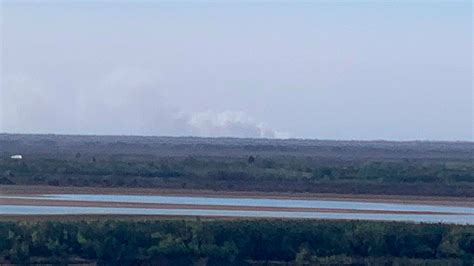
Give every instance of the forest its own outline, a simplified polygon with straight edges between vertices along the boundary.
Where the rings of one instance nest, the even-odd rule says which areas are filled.
[[[380,194],[434,196],[454,196],[469,197],[474,195],[474,144],[470,142],[416,142],[285,140],[206,138],[141,137],[34,135],[22,135],[0,134],[0,184],[100,187],[137,187],[220,190],[360,194]],[[23,154],[23,160],[11,160],[11,154]]]
[[[202,219],[174,220],[101,220],[63,221],[53,220],[24,221],[20,222],[6,221],[0,222],[0,258],[2,263],[55,263],[59,262],[82,263],[152,265],[262,265],[289,265],[348,264],[359,265],[363,264],[382,265],[471,265],[474,261],[474,227],[453,225],[397,223],[393,222],[274,220],[234,220],[222,221]]]

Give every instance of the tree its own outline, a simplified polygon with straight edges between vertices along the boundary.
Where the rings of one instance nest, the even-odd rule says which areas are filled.
[[[248,161],[249,164],[253,164],[255,162],[255,158],[253,156],[249,156]]]

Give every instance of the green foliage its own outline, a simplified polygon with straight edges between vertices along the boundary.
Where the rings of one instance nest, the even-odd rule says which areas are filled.
[[[0,134],[0,184],[107,187],[143,187],[221,190],[361,194],[382,194],[436,196],[456,196],[469,197],[474,195],[474,177],[473,142],[379,142],[292,140],[207,139],[191,138],[108,137],[86,136],[22,135]],[[23,153],[24,160],[11,160],[9,154]]]
[[[19,162],[0,159],[0,184],[36,184],[56,186],[156,187],[204,189],[309,192],[400,194],[454,196],[467,196],[474,193],[474,163],[463,161],[444,162],[416,161],[403,160],[399,161],[386,161],[340,162],[321,165],[317,158],[274,157],[262,158],[249,163],[241,158],[213,157],[191,157],[177,158],[165,157],[152,160],[107,160],[103,159],[92,162],[88,160],[80,160],[75,158],[70,160],[39,158],[32,160]]]
[[[90,221],[68,222],[0,222],[0,257],[6,263],[31,263],[37,261],[50,262],[69,261],[80,259],[87,261],[105,262],[115,264],[139,264],[146,261],[161,264],[186,265],[204,263],[216,265],[241,264],[245,262],[268,261],[294,262],[301,265],[311,265],[321,263],[332,263],[336,264],[375,261],[374,264],[380,264],[385,261],[401,261],[402,265],[415,261],[431,264],[446,262],[455,265],[462,263],[468,264],[474,262],[474,227],[449,225],[389,223],[381,222],[355,222],[251,220],[231,221],[191,221],[164,220],[160,221]]]

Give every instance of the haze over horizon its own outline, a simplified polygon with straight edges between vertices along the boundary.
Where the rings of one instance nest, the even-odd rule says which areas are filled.
[[[370,140],[474,140],[473,121],[472,58],[472,1],[436,2],[341,2],[319,1],[311,3],[203,2],[158,3],[133,1],[127,2],[56,2],[2,1],[0,11],[1,33],[0,132],[15,133],[33,133],[117,135],[204,136]]]

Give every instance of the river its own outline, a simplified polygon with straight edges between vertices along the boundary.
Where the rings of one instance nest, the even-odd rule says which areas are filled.
[[[474,224],[474,208],[440,205],[418,204],[385,203],[350,200],[312,200],[290,199],[205,197],[193,196],[159,196],[137,195],[65,194],[44,194],[46,195],[26,196],[16,195],[12,196],[0,195],[0,215],[67,215],[90,214],[125,215],[195,216],[220,217],[284,218],[305,219],[340,219],[419,222],[434,223]],[[22,204],[2,204],[2,200],[18,200]],[[131,207],[115,207],[119,203],[136,204]],[[89,205],[103,203],[98,207]],[[147,204],[154,207],[142,207]],[[80,205],[88,202],[87,206]],[[61,203],[68,203],[60,207]],[[111,204],[105,207],[104,204]]]

